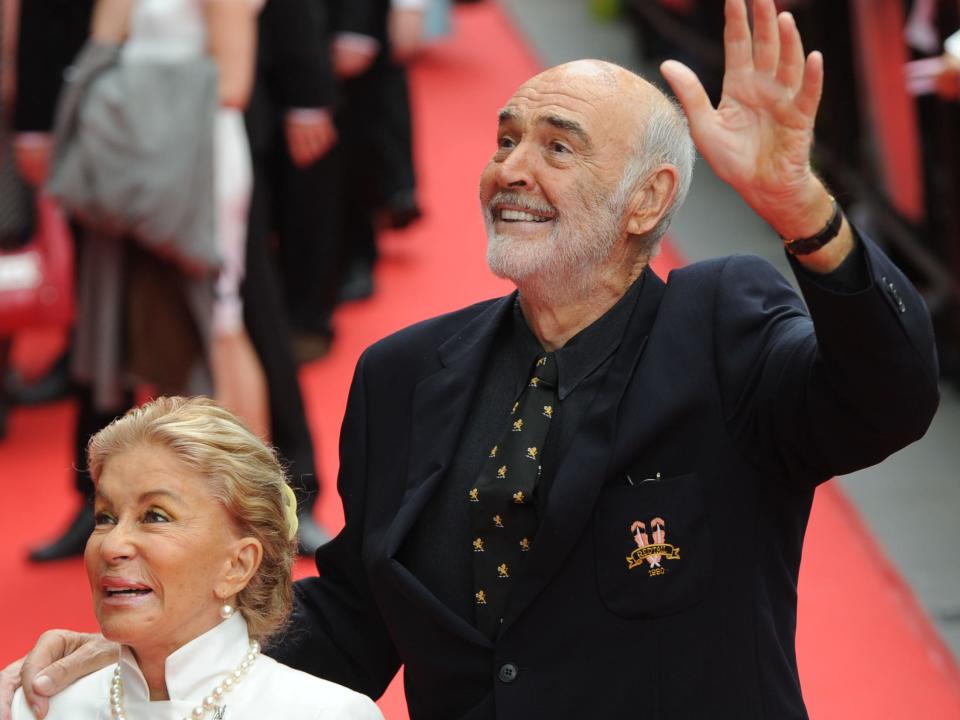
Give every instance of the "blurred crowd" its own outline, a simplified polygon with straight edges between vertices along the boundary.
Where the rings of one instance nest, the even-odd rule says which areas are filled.
[[[405,227],[420,218],[407,71],[426,45],[451,31],[451,0],[3,0],[0,124],[0,442],[9,406],[75,396],[78,408],[74,430],[77,515],[57,538],[30,551],[35,562],[78,554],[93,524],[84,452],[88,437],[129,408],[139,387],[166,394],[210,394],[232,409],[278,448],[301,497],[301,547],[310,553],[328,538],[312,516],[321,487],[296,369],[323,357],[336,339],[331,317],[339,304],[371,297],[379,231]],[[780,0],[780,9],[793,11],[809,48],[824,51],[827,73],[814,162],[850,215],[894,256],[922,289],[934,315],[944,376],[960,380],[960,225],[960,0]],[[723,0],[587,0],[598,14],[624,18],[636,29],[638,51],[647,59],[678,58],[694,68],[716,100],[722,71]],[[32,257],[71,252],[73,275],[60,289],[70,297],[73,321],[65,351],[41,377],[23,379],[10,365],[11,346],[31,323],[6,310],[49,267],[28,265]],[[45,198],[52,194],[66,211],[70,249],[38,244],[58,226]],[[212,67],[210,89],[201,80]]]
[[[960,382],[960,134],[960,2],[956,0],[777,0],[778,9],[793,12],[808,50],[821,49],[825,59],[825,89],[818,119],[815,158],[816,167],[853,219],[888,251],[922,291],[934,317],[942,377]],[[619,0],[615,7],[632,23],[640,52],[651,62],[676,57],[695,69],[715,101],[719,98],[722,73],[723,0]],[[610,2],[594,0],[595,8],[609,10]]]
[[[78,406],[74,437],[78,512],[57,538],[30,551],[31,560],[44,561],[79,554],[93,524],[85,451],[87,439],[133,404],[137,391],[213,395],[277,447],[300,495],[300,550],[310,554],[329,537],[312,516],[321,488],[296,367],[322,358],[335,340],[331,315],[339,304],[372,296],[379,230],[406,227],[419,218],[407,69],[427,43],[450,32],[450,1],[436,0],[3,0],[0,166],[0,441],[5,433],[8,407],[74,396]],[[10,364],[11,348],[21,330],[31,330],[29,283],[48,293],[68,292],[73,320],[64,352],[42,376],[24,380]],[[42,288],[50,254],[72,254],[74,274],[62,288]],[[51,195],[65,212],[69,249],[43,242],[59,212],[49,204]]]

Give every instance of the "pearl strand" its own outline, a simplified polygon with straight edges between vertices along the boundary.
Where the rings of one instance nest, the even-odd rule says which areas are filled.
[[[202,703],[193,709],[191,715],[182,720],[200,720],[230,691],[236,687],[253,666],[260,652],[260,645],[256,640],[252,640],[247,653],[237,669],[225,676],[209,695],[203,698]],[[111,683],[110,697],[111,715],[116,720],[128,720],[123,706],[124,696],[124,688],[119,663],[114,671]]]

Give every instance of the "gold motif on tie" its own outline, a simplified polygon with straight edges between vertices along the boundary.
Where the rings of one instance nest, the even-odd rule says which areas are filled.
[[[546,365],[547,360],[546,356],[539,358],[536,363],[536,367],[541,367],[545,365]]]
[[[501,479],[506,478],[507,474],[507,466],[505,465],[499,468],[497,472],[497,477]]]
[[[472,488],[469,492],[469,501],[475,503],[479,503],[479,492],[478,488]]]
[[[535,460],[537,459],[538,451],[537,447],[532,447],[528,448],[527,447],[526,456],[528,459]]]
[[[553,405],[544,405],[543,408],[543,415],[548,418],[552,418],[553,412]]]
[[[495,445],[491,450],[488,457],[492,458],[496,457],[498,452],[498,446]]]
[[[513,500],[515,504],[523,504],[525,501],[525,495],[521,490],[513,494]]]
[[[512,429],[513,427],[513,432],[521,432],[523,427],[523,418],[516,420],[513,424]]]
[[[484,544],[483,539],[478,537],[473,542],[473,548],[474,552],[484,552]]]
[[[499,528],[503,528],[504,527],[501,516],[498,514],[493,517],[493,522],[495,527]]]
[[[486,599],[486,595],[484,590],[479,590],[475,595],[477,605],[487,605]]]
[[[514,403],[514,404],[511,411],[511,414],[515,414],[519,406],[519,401],[518,401]]]
[[[539,378],[537,377],[532,377],[529,383],[530,387],[534,387],[534,388],[538,387],[539,383]]]
[[[508,566],[505,562],[497,567],[498,577],[501,578],[509,578]]]
[[[523,552],[526,552],[530,550],[530,542],[528,538],[523,538],[520,542],[520,547]]]

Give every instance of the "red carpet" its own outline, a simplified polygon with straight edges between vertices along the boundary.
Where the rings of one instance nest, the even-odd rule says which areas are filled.
[[[413,321],[507,291],[508,286],[487,274],[484,262],[484,236],[475,191],[480,170],[494,147],[495,113],[519,83],[536,71],[536,65],[495,5],[463,6],[458,12],[458,37],[434,49],[412,74],[422,198],[428,214],[424,221],[407,233],[385,237],[375,299],[344,308],[337,317],[338,342],[331,356],[301,373],[328,492],[320,509],[321,519],[332,529],[343,523],[333,484],[337,465],[336,440],[349,381],[357,355],[372,341]],[[960,680],[954,665],[910,593],[869,536],[854,511],[836,488],[828,486],[818,494],[802,573],[799,642],[801,672],[811,716],[817,720],[879,720],[886,719],[960,720]],[[27,545],[47,536],[73,512],[69,483],[71,405],[64,403],[52,407],[20,410],[13,415],[10,437],[0,447],[0,548],[0,661],[20,655],[43,629],[56,626],[95,629],[80,561],[33,568],[23,560]],[[37,364],[55,342],[46,336],[25,341],[18,354],[21,364]],[[390,720],[407,718],[398,681],[379,703]],[[667,248],[656,264],[661,274],[680,261]],[[309,563],[302,562],[298,572],[309,573]]]

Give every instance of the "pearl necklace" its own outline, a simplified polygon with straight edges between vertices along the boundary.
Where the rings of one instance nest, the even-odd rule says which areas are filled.
[[[202,704],[195,707],[189,717],[183,720],[200,720],[230,691],[239,683],[252,667],[260,652],[260,645],[256,640],[252,640],[247,653],[237,669],[225,676],[209,695],[203,698]],[[123,706],[124,696],[124,688],[119,663],[114,670],[111,684],[110,697],[111,715],[116,720],[128,720]]]

